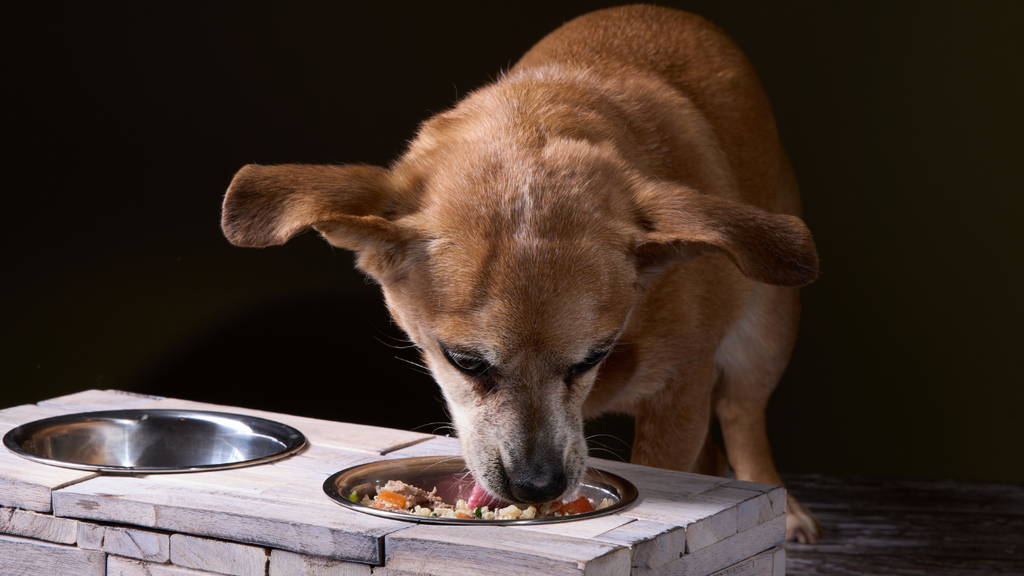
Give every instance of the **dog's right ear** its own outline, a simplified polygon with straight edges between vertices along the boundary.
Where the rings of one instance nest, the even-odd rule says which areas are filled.
[[[222,212],[222,230],[229,241],[238,246],[259,247],[283,244],[293,236],[310,228],[316,228],[333,245],[360,253],[360,266],[364,265],[362,256],[367,252],[392,252],[412,237],[411,231],[395,222],[396,218],[416,210],[409,196],[389,170],[368,165],[289,165],[269,166],[247,165],[236,174],[225,196]],[[367,269],[370,274],[378,277],[382,271]]]
[[[805,224],[795,216],[773,213],[742,203],[700,193],[677,183],[659,182],[639,187],[634,199],[636,217],[644,231],[635,249],[642,272],[658,273],[674,261],[687,259],[703,253],[715,252],[727,255],[746,277],[766,284],[797,287],[813,282],[818,272],[818,259],[813,239]]]

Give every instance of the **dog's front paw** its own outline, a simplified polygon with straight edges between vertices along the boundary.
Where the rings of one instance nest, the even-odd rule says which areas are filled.
[[[813,544],[824,535],[815,515],[792,495],[787,495],[786,514],[786,539],[806,544]]]

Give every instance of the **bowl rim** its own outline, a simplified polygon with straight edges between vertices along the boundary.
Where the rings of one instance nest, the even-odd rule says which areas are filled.
[[[217,411],[169,408],[148,408],[140,409],[103,410],[63,414],[39,419],[15,426],[4,435],[3,443],[6,448],[21,457],[42,464],[71,469],[109,473],[136,474],[147,474],[203,472],[252,466],[274,461],[291,455],[302,449],[308,443],[305,435],[294,427],[271,419],[243,414]],[[95,421],[130,420],[140,421],[151,417],[164,418],[188,418],[213,417],[231,420],[244,425],[258,425],[274,431],[273,438],[283,444],[284,448],[267,455],[240,461],[182,466],[128,466],[75,462],[42,456],[24,448],[23,444],[33,436],[55,426]]]
[[[602,488],[613,488],[620,497],[613,505],[605,508],[569,516],[523,519],[493,520],[427,517],[378,509],[352,502],[345,496],[341,487],[347,487],[349,478],[360,478],[373,473],[375,468],[387,469],[397,467],[404,463],[411,466],[430,466],[442,463],[452,465],[459,463],[466,472],[465,463],[461,456],[442,455],[401,458],[391,458],[355,465],[336,472],[328,477],[323,484],[324,493],[338,504],[348,509],[361,513],[418,524],[469,525],[481,526],[490,525],[532,525],[570,522],[595,518],[621,512],[636,502],[639,492],[634,484],[620,475],[588,466],[583,485],[598,485]],[[406,481],[401,478],[390,479]]]

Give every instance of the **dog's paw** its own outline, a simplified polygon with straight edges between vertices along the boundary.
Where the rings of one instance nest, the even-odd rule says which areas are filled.
[[[787,495],[786,514],[786,539],[806,544],[814,544],[824,534],[814,514],[795,498],[791,495]]]

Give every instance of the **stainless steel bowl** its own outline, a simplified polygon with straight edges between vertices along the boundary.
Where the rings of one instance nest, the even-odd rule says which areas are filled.
[[[616,503],[606,508],[570,516],[508,520],[493,520],[426,517],[377,509],[350,501],[349,496],[355,491],[359,500],[364,496],[374,497],[378,486],[384,486],[389,480],[399,480],[429,491],[435,488],[445,502],[454,503],[459,499],[468,499],[474,482],[461,458],[448,456],[423,457],[385,460],[352,467],[335,473],[324,482],[323,491],[340,505],[359,512],[410,522],[432,524],[464,524],[468,525],[497,524],[505,525],[555,523],[587,519],[614,513],[626,508],[635,501],[638,495],[636,487],[630,481],[611,473],[589,468],[578,493],[597,502],[610,497]]]
[[[302,448],[306,441],[304,435],[293,427],[262,418],[235,414],[192,410],[144,409],[78,413],[47,418],[21,425],[9,431],[3,438],[3,445],[20,456],[44,464],[77,469],[142,474],[217,470],[259,464],[282,458]]]

